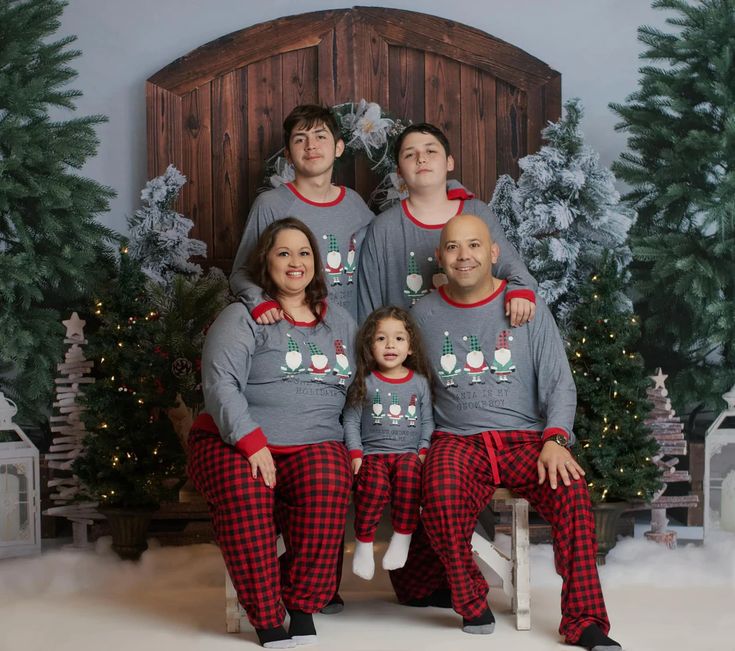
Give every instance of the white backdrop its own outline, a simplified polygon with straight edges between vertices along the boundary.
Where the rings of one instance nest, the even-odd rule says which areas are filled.
[[[121,232],[127,231],[125,217],[139,207],[139,192],[146,179],[145,80],[172,60],[224,34],[279,17],[311,11],[351,7],[352,3],[329,0],[272,0],[268,2],[245,0],[69,0],[58,35],[78,35],[76,45],[84,54],[72,63],[80,74],[73,85],[85,94],[78,101],[78,114],[105,114],[110,120],[97,131],[101,142],[97,156],[86,164],[82,173],[117,190],[110,212],[100,217],[105,224]],[[651,10],[648,0],[400,0],[371,0],[370,5],[420,11],[470,25],[520,47],[562,73],[563,98],[581,96],[586,110],[583,126],[588,142],[600,153],[603,164],[610,164],[625,146],[625,137],[613,130],[617,119],[607,107],[609,101],[621,101],[637,87],[640,46],[635,29],[642,24],[664,26],[665,12]]]

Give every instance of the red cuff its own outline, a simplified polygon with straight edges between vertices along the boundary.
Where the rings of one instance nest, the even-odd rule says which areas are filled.
[[[277,301],[272,300],[261,303],[252,309],[251,315],[254,320],[256,320],[263,314],[268,311],[272,309],[280,309],[281,307]]]
[[[419,457],[421,455],[426,455],[428,452],[428,448],[422,448],[420,449],[419,449],[418,453]]]
[[[359,459],[363,458],[363,451],[358,449],[354,449],[356,450],[350,450],[349,452],[349,456],[350,460]]]
[[[511,290],[506,292],[505,298],[505,302],[508,303],[511,299],[516,298],[520,298],[528,300],[535,304],[536,300],[535,293],[533,290],[527,289],[517,289],[515,290]]]
[[[219,434],[219,431],[211,415],[205,412],[201,412],[196,418],[192,424],[191,431],[202,431],[213,434]]]
[[[262,430],[258,427],[237,441],[235,445],[236,449],[246,457],[249,457],[257,452],[267,446],[267,439]]]
[[[464,187],[456,187],[447,190],[447,198],[450,200],[454,200],[458,199],[463,200],[468,200],[474,198],[474,194],[470,192]]]
[[[544,442],[557,435],[561,434],[567,439],[567,443],[569,443],[570,437],[569,433],[563,429],[558,427],[551,427],[544,430],[542,436],[542,441]]]

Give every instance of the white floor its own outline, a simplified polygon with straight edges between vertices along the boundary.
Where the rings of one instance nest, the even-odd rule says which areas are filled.
[[[109,550],[109,541],[101,540],[93,552],[50,551],[40,557],[0,561],[0,650],[5,651],[190,651],[220,651],[257,648],[253,631],[231,636],[224,632],[223,564],[217,549],[209,544],[178,548],[156,548],[154,540],[139,564],[118,561]],[[625,651],[735,651],[735,536],[715,545],[681,546],[672,552],[642,540],[621,540],[600,572],[613,628],[610,635],[624,644]],[[532,631],[516,632],[508,601],[497,587],[491,590],[490,601],[498,621],[493,636],[471,636],[460,632],[460,617],[451,611],[433,608],[415,609],[396,605],[387,577],[381,570],[370,584],[350,574],[351,549],[348,545],[342,591],[347,603],[342,614],[316,617],[321,651],[357,651],[487,649],[525,651],[565,649],[557,634],[560,581],[554,573],[550,546],[533,546],[531,562],[532,590]],[[378,563],[385,546],[378,544]]]

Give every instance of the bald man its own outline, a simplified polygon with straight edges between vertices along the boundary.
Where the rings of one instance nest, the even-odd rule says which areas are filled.
[[[424,298],[412,310],[424,338],[436,386],[435,416],[436,428],[423,474],[423,535],[415,535],[407,566],[391,575],[400,601],[412,605],[440,605],[450,594],[452,607],[463,617],[463,630],[468,633],[491,634],[495,620],[487,602],[488,586],[473,558],[470,540],[479,515],[498,486],[509,488],[526,499],[552,526],[556,570],[563,578],[560,633],[567,643],[598,651],[620,650],[620,645],[608,637],[609,623],[597,572],[595,527],[583,470],[569,452],[576,404],[576,391],[558,329],[545,303],[539,297],[535,320],[511,329],[504,307],[507,284],[492,275],[492,266],[501,254],[485,223],[474,215],[456,216],[444,226],[437,254],[449,282]]]

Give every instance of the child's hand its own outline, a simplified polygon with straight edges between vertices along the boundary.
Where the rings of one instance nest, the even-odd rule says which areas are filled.
[[[279,308],[272,308],[262,314],[256,319],[256,323],[260,325],[272,325],[278,322],[283,319],[283,310]]]
[[[511,298],[506,304],[506,316],[510,316],[510,324],[514,327],[523,325],[534,318],[536,307],[534,302],[524,298]]]
[[[353,474],[356,475],[358,474],[362,464],[362,458],[356,458],[351,460],[351,462]]]
[[[423,464],[425,460],[426,456],[426,454],[424,453],[418,455],[419,461]]]

